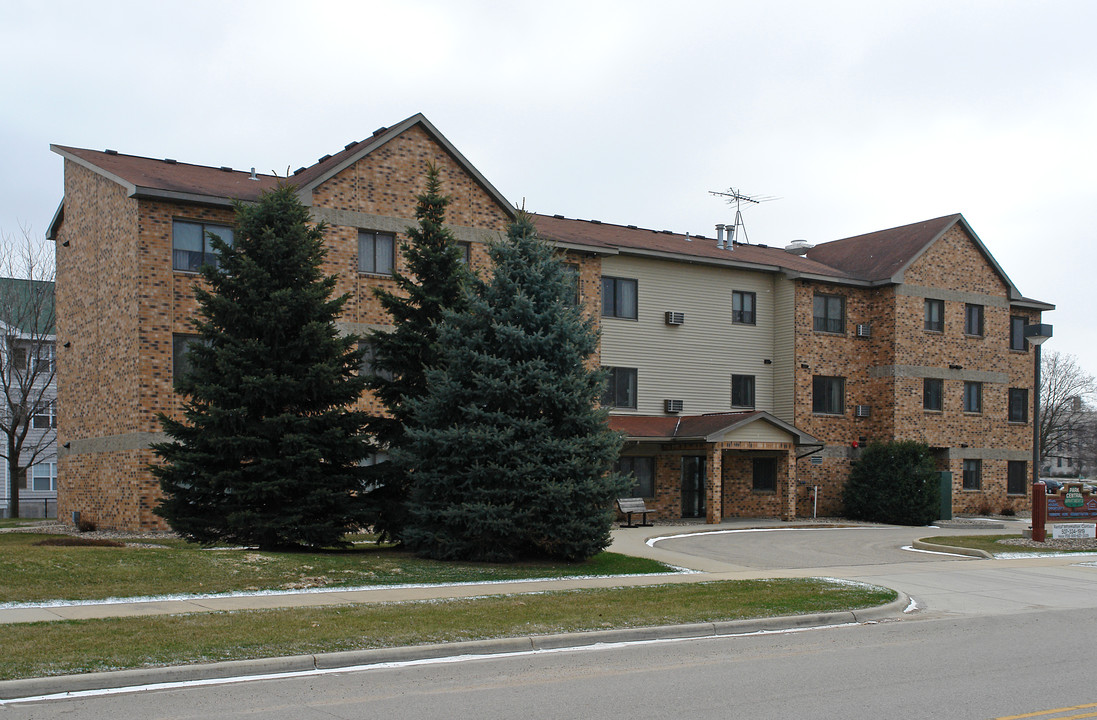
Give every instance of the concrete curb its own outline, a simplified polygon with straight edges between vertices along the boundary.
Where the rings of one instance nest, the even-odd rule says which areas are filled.
[[[465,656],[492,655],[631,642],[716,637],[876,621],[900,615],[910,605],[910,597],[899,591],[897,599],[887,604],[861,610],[733,621],[635,628],[484,640],[235,661],[0,681],[0,706],[3,701],[95,690],[117,689],[167,683],[176,683],[325,670]]]
[[[952,546],[929,543],[919,539],[912,542],[912,548],[934,552],[939,552],[985,559],[992,559],[993,555],[985,551],[978,549]]]

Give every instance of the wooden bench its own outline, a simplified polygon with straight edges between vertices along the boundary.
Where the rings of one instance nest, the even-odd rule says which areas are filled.
[[[627,518],[627,522],[619,527],[652,527],[653,525],[647,521],[647,514],[652,511],[647,508],[642,498],[619,498],[617,502],[620,511],[625,514]],[[632,518],[633,514],[642,514],[642,522],[638,525],[633,523]]]

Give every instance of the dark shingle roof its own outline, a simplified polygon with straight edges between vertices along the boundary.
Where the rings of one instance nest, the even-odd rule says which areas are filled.
[[[929,220],[825,243],[816,246],[807,253],[808,258],[845,272],[854,277],[869,281],[887,281],[900,272],[935,240],[963,218],[959,213]]]
[[[786,252],[780,248],[746,244],[735,245],[732,250],[717,248],[716,239],[593,221],[570,219],[554,215],[533,214],[533,218],[540,235],[551,242],[586,246],[596,250],[600,248],[615,251],[635,251],[666,255],[687,256],[700,259],[774,269],[778,268],[809,274],[818,274],[843,279],[853,279],[846,273],[816,261]]]

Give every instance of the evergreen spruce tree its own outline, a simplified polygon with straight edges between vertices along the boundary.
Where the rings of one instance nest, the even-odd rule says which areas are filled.
[[[416,216],[419,225],[407,229],[408,241],[401,244],[400,252],[406,263],[407,273],[394,272],[396,292],[379,289],[374,291],[384,309],[392,317],[392,331],[374,331],[368,336],[373,370],[367,382],[388,411],[388,416],[371,417],[368,426],[376,451],[394,451],[403,445],[408,401],[424,396],[427,388],[426,369],[438,365],[437,328],[446,309],[462,310],[465,306],[466,288],[471,274],[463,262],[461,250],[452,233],[444,226],[445,212],[451,198],[442,194],[439,172],[435,166],[428,164],[425,191],[417,197]],[[406,466],[394,461],[370,466],[371,499],[378,509],[373,529],[384,539],[400,541],[406,520],[406,505],[411,477]]]
[[[538,238],[529,217],[522,213],[509,230],[507,240],[491,246],[492,276],[488,283],[480,283],[465,312],[448,312],[437,336],[441,362],[427,373],[427,393],[409,404],[405,444],[397,456],[414,471],[404,543],[421,555],[443,559],[506,561],[521,557],[545,557],[569,560],[583,560],[608,546],[613,519],[612,502],[630,483],[610,470],[620,448],[620,436],[607,428],[605,411],[598,407],[605,375],[587,365],[597,347],[596,331],[574,302],[574,287],[550,247]]]
[[[208,288],[196,287],[199,341],[191,344],[187,356],[190,366],[175,387],[186,396],[182,423],[161,415],[161,423],[172,440],[153,446],[163,463],[151,466],[165,495],[156,512],[186,539],[202,543],[229,542],[270,549],[297,546],[324,547],[342,545],[345,533],[368,521],[363,495],[364,413],[347,409],[360,397],[366,381],[358,375],[359,354],[356,337],[340,336],[334,324],[348,296],[332,298],[336,278],[322,274],[324,226],[309,224],[309,214],[288,184],[262,195],[256,205],[238,204],[234,244],[228,245],[214,235],[211,243],[220,253],[220,265],[206,265],[200,270]]]

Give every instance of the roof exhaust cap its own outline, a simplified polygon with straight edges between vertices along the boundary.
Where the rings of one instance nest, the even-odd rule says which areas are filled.
[[[792,241],[789,245],[785,246],[784,250],[791,254],[804,256],[814,246],[803,239],[797,239]]]
[[[715,225],[717,236],[717,241],[716,245],[717,249],[724,249],[724,231],[725,225],[721,223]]]

